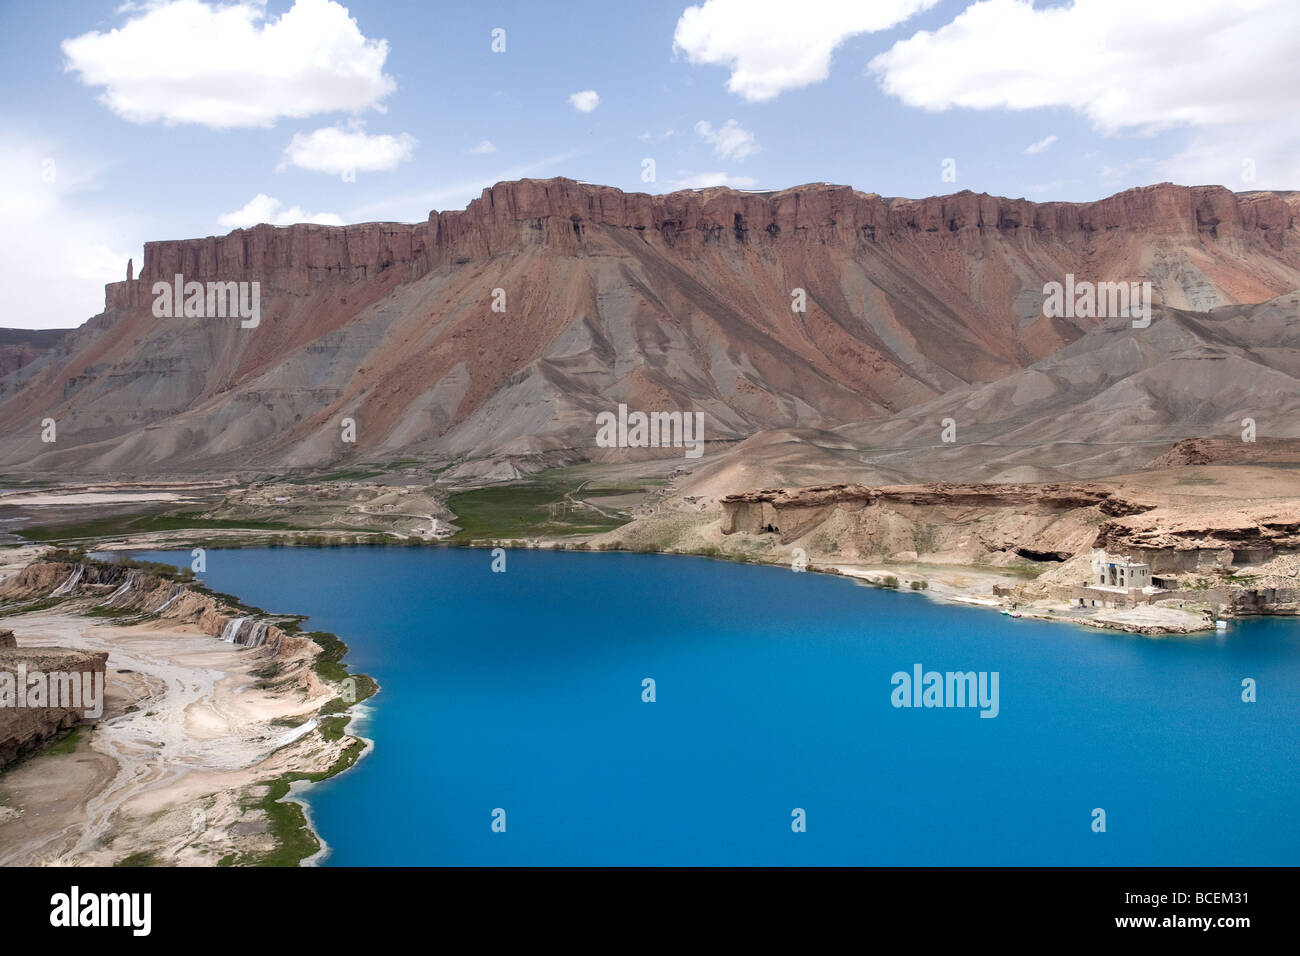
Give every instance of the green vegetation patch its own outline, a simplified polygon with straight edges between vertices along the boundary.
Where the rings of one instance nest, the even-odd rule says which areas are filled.
[[[0,617],[24,614],[49,609],[62,603],[65,599],[61,597],[49,597],[31,601],[10,603],[0,607]]]
[[[45,748],[45,753],[54,754],[70,754],[74,753],[78,745],[83,738],[79,732],[73,730],[65,735],[57,741]]]
[[[560,478],[541,478],[536,480],[489,487],[452,495],[447,504],[455,512],[461,531],[452,539],[452,543],[463,544],[479,540],[519,537],[591,535],[612,530],[626,523],[626,519],[602,514],[566,497],[579,488],[582,482]],[[583,497],[602,497],[639,492],[643,488],[637,487],[584,489],[579,494]]]
[[[292,772],[262,783],[269,789],[266,795],[254,805],[267,816],[270,832],[277,844],[276,849],[258,856],[247,855],[236,859],[225,857],[218,865],[295,867],[320,849],[319,841],[308,827],[302,807],[297,802],[281,802],[289,792],[292,783],[298,781],[320,782],[353,767],[366,746],[361,740],[354,740],[344,748],[336,762],[323,773]]]
[[[294,530],[293,526],[284,523],[251,519],[217,519],[205,517],[197,512],[184,512],[173,514],[139,514],[100,518],[73,524],[30,527],[22,529],[17,533],[34,542],[66,541],[87,538],[101,538],[155,532],[193,530]]]

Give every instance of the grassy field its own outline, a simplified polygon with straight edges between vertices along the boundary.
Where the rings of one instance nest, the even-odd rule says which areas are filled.
[[[292,526],[284,523],[243,519],[212,519],[190,512],[174,514],[138,514],[107,517],[74,524],[38,526],[18,529],[18,534],[32,541],[44,543],[162,531],[228,529],[269,530],[294,530]]]
[[[573,501],[568,496],[584,482],[562,474],[551,474],[529,481],[468,491],[450,497],[448,504],[455,513],[462,530],[453,538],[454,543],[527,537],[588,535],[609,531],[626,523],[626,519],[600,513]],[[583,489],[582,497],[595,499],[639,492],[644,489],[639,485]]]

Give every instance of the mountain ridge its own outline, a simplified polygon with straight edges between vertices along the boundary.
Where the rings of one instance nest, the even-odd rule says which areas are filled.
[[[653,196],[561,179],[497,183],[461,210],[431,213],[425,222],[251,227],[218,237],[148,243],[138,277],[106,285],[106,309],[30,364],[0,379],[0,468],[98,473],[318,467],[364,457],[413,455],[487,473],[609,455],[592,444],[594,414],[616,406],[704,410],[712,439],[740,440],[768,428],[829,428],[886,418],[963,387],[998,381],[1082,338],[1102,320],[1045,317],[1041,286],[1070,274],[1098,281],[1151,281],[1157,303],[1195,310],[1266,300],[1300,287],[1299,195],[1164,184],[1125,191],[1092,203],[1035,203],[964,192],[921,200],[891,199],[828,183],[757,193],[719,187]],[[180,274],[188,281],[259,281],[263,303],[259,328],[213,319],[155,319],[152,285]],[[36,424],[48,416],[60,422],[57,447],[41,444]],[[357,445],[339,444],[339,420],[358,421]],[[791,312],[792,293],[805,292],[806,311]],[[490,311],[496,289],[505,292],[505,313]]]

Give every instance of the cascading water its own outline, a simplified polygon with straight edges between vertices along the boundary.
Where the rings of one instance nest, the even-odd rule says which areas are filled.
[[[227,643],[237,643],[237,638],[240,630],[244,623],[250,619],[246,617],[241,617],[228,620],[222,631],[221,640]]]
[[[154,613],[160,615],[179,597],[184,593],[184,589],[177,586],[173,585],[171,594],[168,598]]]
[[[79,564],[69,577],[58,587],[52,592],[51,596],[61,596],[69,594],[73,591],[83,576],[85,569],[84,565]]]
[[[264,621],[255,623],[245,643],[246,647],[260,647],[264,645],[269,627],[269,623]]]
[[[116,601],[124,594],[130,590],[135,580],[137,572],[134,569],[129,571],[125,581],[110,595],[106,601],[101,604],[101,607],[109,607],[114,606]]]

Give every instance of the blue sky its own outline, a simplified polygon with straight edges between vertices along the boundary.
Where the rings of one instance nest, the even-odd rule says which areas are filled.
[[[303,0],[256,2],[0,2],[4,109],[0,114],[0,198],[7,221],[0,258],[0,327],[77,325],[102,308],[102,283],[118,279],[146,240],[213,235],[253,222],[420,220],[432,209],[456,209],[499,180],[560,175],[651,193],[712,184],[771,189],[824,180],[890,196],[920,197],[966,190],[1039,200],[1090,200],[1151,182],[1220,183],[1235,189],[1296,188],[1300,177],[1296,105],[1300,76],[1294,49],[1300,6],[1288,0],[1085,0],[1052,4],[1025,0],[741,0],[475,3]],[[504,52],[492,51],[497,28],[504,30]],[[643,180],[644,160],[654,160],[654,181]]]

